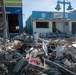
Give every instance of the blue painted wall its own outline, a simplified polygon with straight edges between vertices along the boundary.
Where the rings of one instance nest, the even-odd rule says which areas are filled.
[[[76,20],[76,13],[68,13],[68,18],[72,20]]]
[[[33,33],[32,22],[32,16],[31,16],[27,19],[26,24],[27,32],[28,34],[32,34]]]
[[[46,15],[45,19],[50,19],[52,17],[50,13],[51,12],[39,12],[33,11],[32,13],[32,17],[33,19],[38,18],[42,18],[41,15],[41,13],[45,13]]]
[[[47,14],[45,15],[47,16],[43,19],[51,19],[52,18],[53,20],[54,16],[54,13],[63,13],[61,12],[47,12],[39,11],[41,12],[37,11],[33,11],[32,13],[32,17],[33,19],[37,19],[42,18],[41,15],[43,13]],[[75,19],[76,21],[76,13],[65,13],[68,14],[68,18],[72,20],[73,19]]]
[[[17,8],[19,7],[15,8],[17,7],[13,8],[9,7],[9,9],[7,6],[6,10],[6,14],[18,14],[19,16],[19,26],[20,30],[19,28],[19,33],[11,33],[9,34],[9,38],[13,38],[13,37],[22,33],[23,33],[23,21],[22,12],[22,8]],[[0,12],[2,12],[1,8],[0,7]],[[3,35],[1,34],[0,34],[1,36]]]

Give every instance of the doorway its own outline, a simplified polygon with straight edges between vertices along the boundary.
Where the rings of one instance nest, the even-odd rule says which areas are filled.
[[[56,22],[52,22],[52,32],[55,33],[56,33]]]
[[[72,33],[75,34],[76,34],[76,22],[72,22]]]
[[[18,20],[19,15],[17,14],[8,14],[8,21],[9,33],[19,33],[19,18]]]

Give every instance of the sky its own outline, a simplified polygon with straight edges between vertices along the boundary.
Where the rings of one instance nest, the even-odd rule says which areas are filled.
[[[56,10],[55,9],[55,8],[57,4],[57,2],[58,0],[24,0],[22,1],[23,3],[23,26],[25,27],[26,24],[25,23],[28,18],[32,13],[32,11],[58,11]],[[65,0],[66,1],[72,2],[71,3],[71,4],[73,8],[73,10],[76,10],[76,0]],[[57,12],[62,12],[63,10],[63,4],[60,4],[61,8],[61,10]],[[65,7],[66,7],[65,11],[68,12],[67,10],[68,6],[68,4],[66,4]],[[63,0],[59,0],[60,1],[64,1]]]

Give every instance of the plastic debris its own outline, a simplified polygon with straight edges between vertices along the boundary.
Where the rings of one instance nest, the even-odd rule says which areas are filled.
[[[76,75],[76,41],[75,43],[76,39],[75,37],[73,38],[68,38],[64,39],[58,38],[59,39],[55,38],[57,39],[53,38],[55,39],[52,38],[48,39],[44,38],[40,38],[38,35],[31,38],[31,36],[32,36],[34,35],[29,35],[22,33],[24,34],[21,34],[17,36],[12,39],[7,39],[7,44],[6,46],[2,44],[1,45],[2,41],[2,38],[0,38],[0,44],[1,44],[0,47],[0,75],[51,75],[49,74],[54,75]]]

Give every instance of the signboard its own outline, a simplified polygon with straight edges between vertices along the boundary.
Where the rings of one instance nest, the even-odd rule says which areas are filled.
[[[56,18],[61,19],[63,18],[63,13],[54,13],[54,18],[58,19]],[[68,18],[68,14],[65,14],[65,18]]]
[[[5,7],[22,7],[22,0],[4,0]]]
[[[46,16],[45,12],[44,14],[43,12],[41,15],[42,18],[45,18]]]

